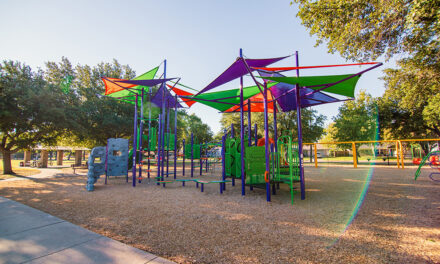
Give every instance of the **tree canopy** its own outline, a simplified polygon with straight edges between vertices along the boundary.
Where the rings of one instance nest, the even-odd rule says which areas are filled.
[[[4,61],[0,66],[0,150],[3,156],[3,173],[13,173],[10,160],[10,155],[22,149],[33,147],[38,143],[47,144],[52,144],[62,134],[73,125],[69,116],[70,106],[67,102],[68,99],[58,87],[44,80],[42,71],[35,72],[28,66],[19,62],[8,61]]]
[[[360,141],[377,140],[377,106],[373,98],[368,94],[363,91],[361,91],[357,96],[356,100],[344,102],[342,106],[339,109],[338,115],[334,118],[334,122],[331,129],[327,129],[334,135],[329,136],[337,141]]]
[[[379,102],[380,110],[381,131],[384,137],[392,137],[396,138],[440,136],[440,122],[434,110],[440,107],[438,98],[440,89],[440,38],[440,1],[415,0],[391,1],[381,0],[377,1],[363,0],[352,1],[346,0],[294,0],[300,6],[297,16],[301,18],[303,25],[310,30],[310,34],[317,37],[316,46],[325,43],[330,53],[338,52],[343,57],[350,60],[375,60],[382,56],[389,59],[397,55],[397,69],[385,69],[385,76],[386,92]]]

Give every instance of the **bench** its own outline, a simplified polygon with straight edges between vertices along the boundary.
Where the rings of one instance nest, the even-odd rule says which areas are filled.
[[[197,186],[198,187],[199,182],[201,185],[201,192],[204,192],[204,185],[207,184],[215,183],[219,183],[220,189],[220,194],[222,194],[224,189],[225,189],[225,184],[228,182],[233,182],[230,180],[224,180],[210,181],[196,180]]]

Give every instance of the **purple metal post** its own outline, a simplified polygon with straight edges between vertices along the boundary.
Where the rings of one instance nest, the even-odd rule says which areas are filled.
[[[174,130],[174,136],[175,134],[174,143],[174,179],[176,179],[176,175],[177,157],[177,104],[178,100],[177,99],[177,95],[175,95],[175,120],[174,125],[175,123]]]
[[[201,177],[202,173],[203,162],[202,155],[202,148],[203,144],[200,144],[200,168],[199,166],[200,172],[199,174]]]
[[[150,180],[150,155],[151,147],[150,149],[151,131],[151,99],[152,87],[150,87],[149,92],[149,112],[148,129],[147,147],[148,154],[147,158],[149,159],[147,160],[148,166],[148,170],[147,175],[148,173],[148,177]]]
[[[164,139],[165,123],[166,115],[165,110],[166,112],[165,105],[165,89],[166,91],[165,83],[162,83],[163,88],[162,99],[162,118],[161,123],[162,121],[161,128],[161,156],[160,154],[161,158],[161,179],[163,182],[164,178],[164,145],[165,137]],[[168,61],[164,60],[164,72],[163,74],[165,80],[166,78],[166,70],[167,62]],[[165,187],[165,184],[163,184],[163,187]]]
[[[275,152],[278,153],[278,149],[277,136],[277,114],[276,101],[273,101],[273,106],[274,110],[273,114],[274,126],[274,140],[275,144],[274,149],[275,147]]]
[[[222,148],[221,152],[222,158],[222,181],[224,181],[226,180],[225,163],[225,143],[226,139],[225,136],[226,135],[222,136]],[[223,191],[225,188],[225,182],[223,185]]]
[[[167,111],[168,109],[167,116],[167,130],[166,134],[167,136],[167,140],[166,145],[167,143],[166,158],[166,177],[170,176],[169,175],[169,157],[170,139],[170,113],[171,111],[169,103],[169,99],[168,98],[167,107]]]
[[[107,180],[108,176],[107,174],[108,162],[107,163],[108,159],[108,140],[107,138],[107,142],[105,154],[105,184],[107,184]],[[128,183],[128,173],[127,171],[127,175],[126,179]]]
[[[142,169],[143,165],[142,158],[143,154],[142,149],[143,128],[143,122],[144,124],[143,115],[143,103],[144,93],[144,89],[142,86],[141,95],[141,104],[139,128],[139,157],[139,165],[140,163],[139,170],[139,175],[138,182],[141,183],[142,177]]]
[[[258,140],[257,127],[257,123],[254,124],[254,128],[255,132],[254,130],[255,134],[255,146],[257,146]]]
[[[137,122],[137,117],[138,107],[137,109],[138,103],[138,94],[136,94],[135,97],[135,101],[134,120],[134,127],[133,146],[133,158],[132,177],[132,186],[135,187],[136,185],[136,164],[137,146],[137,126],[138,120]]]
[[[305,191],[304,172],[303,163],[302,142],[302,134],[301,113],[301,108],[300,91],[300,87],[297,83],[296,86],[296,90],[297,120],[298,142],[298,152],[299,160],[300,180],[301,196],[301,200],[305,200]],[[296,60],[296,66],[299,67],[299,63],[298,52],[297,50],[295,54]],[[296,70],[297,77],[299,77],[299,69]]]
[[[193,163],[193,145],[194,141],[193,137],[193,133],[191,133],[191,177],[193,177],[194,164]]]
[[[231,126],[231,138],[234,138],[234,127],[232,123]]]
[[[157,180],[161,179],[161,173],[160,175],[161,170],[160,165],[161,157],[160,159],[161,153],[160,155],[161,151],[161,135],[162,135],[161,131],[162,127],[162,116],[160,113],[158,116],[158,136],[157,153],[157,165],[158,171],[157,176]],[[160,185],[158,182],[157,185]]]
[[[267,83],[264,83],[264,111],[264,123],[265,143],[265,147],[266,169],[265,173],[267,173],[268,174],[269,182],[266,181],[266,189],[267,201],[269,202],[271,201],[270,184],[270,177],[269,170],[270,172],[270,167],[269,160],[270,162],[269,155],[269,143],[268,122],[268,118],[267,97]]]
[[[182,176],[185,176],[185,140],[184,138],[182,142],[183,146],[183,169]]]
[[[249,98],[248,103],[248,138],[249,136],[248,141],[248,146],[251,146],[252,139],[251,122],[251,103]]]
[[[244,120],[243,109],[244,105],[243,94],[243,77],[240,77],[240,119],[241,123],[240,130],[240,135],[241,153],[240,158],[241,156],[241,178],[242,196],[246,195],[245,194],[245,170],[244,165],[245,167],[244,157],[245,153],[244,152]],[[240,49],[240,57],[243,61],[242,49]]]

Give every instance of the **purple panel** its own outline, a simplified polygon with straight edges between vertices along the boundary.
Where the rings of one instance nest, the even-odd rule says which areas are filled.
[[[293,90],[295,89],[295,85],[288,84],[284,83],[278,83],[270,89],[274,97],[278,98],[277,101],[283,112],[291,111],[296,109],[296,94]],[[341,100],[325,94],[321,92],[317,92],[308,96],[305,98],[301,98],[301,106],[302,108],[320,104],[331,103],[337,102]],[[258,71],[260,75],[265,77],[269,76],[276,77],[284,77],[284,75],[277,73],[269,73],[262,71]],[[302,96],[313,91],[312,89],[308,88],[302,88],[300,91],[301,96]],[[292,92],[286,93],[291,90]]]
[[[165,89],[165,102],[167,102],[167,104],[165,104],[165,107],[170,108],[175,108],[177,103],[177,108],[183,108],[181,104],[176,100],[175,96],[174,96],[170,93],[168,89],[164,88],[166,86],[162,85],[158,90],[154,96],[151,100],[151,102],[155,104],[156,106],[160,107],[162,106],[164,89]]]
[[[159,79],[141,80],[131,80],[117,81],[114,82],[118,83],[125,83],[137,85],[148,86],[154,86],[158,84],[164,83],[171,80],[175,79],[177,78],[170,78],[166,79]]]
[[[242,58],[238,58],[235,62],[211,83],[200,91],[196,95],[203,93],[216,87],[243,76],[248,74],[247,68],[241,59]],[[283,57],[266,59],[245,59],[247,63],[253,72],[252,67],[265,67],[269,65],[279,61],[290,56]]]

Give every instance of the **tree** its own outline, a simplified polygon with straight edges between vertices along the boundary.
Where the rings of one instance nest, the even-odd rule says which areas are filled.
[[[65,96],[70,98],[69,103],[76,106],[75,111],[70,113],[69,116],[75,125],[72,130],[69,131],[59,140],[70,145],[80,145],[88,147],[93,147],[99,145],[105,145],[108,138],[117,137],[128,137],[132,135],[133,131],[133,117],[134,105],[114,99],[100,96],[105,91],[103,83],[101,79],[102,76],[117,78],[130,79],[135,77],[135,72],[127,65],[121,65],[116,59],[111,63],[99,63],[97,66],[91,67],[87,65],[77,65],[74,69],[68,59],[63,57],[60,63],[52,62],[46,62],[46,68],[45,79],[54,85],[60,85],[64,78],[69,75],[74,77],[72,83],[70,92]]]
[[[440,75],[440,22],[440,1],[436,0],[428,1],[424,0],[380,1],[359,0],[355,1],[342,0],[295,0],[299,5],[299,11],[297,15],[301,18],[302,24],[310,30],[310,34],[318,37],[317,45],[327,42],[328,50],[332,53],[339,52],[345,59],[356,60],[374,60],[383,55],[388,59],[395,55],[399,55],[398,68],[385,70],[385,78],[387,89],[384,97],[379,102],[381,113],[381,125],[385,136],[400,137],[439,135],[440,122],[432,110],[440,106],[437,99],[440,89],[439,79]]]
[[[303,142],[315,142],[322,136],[324,128],[324,122],[326,118],[325,116],[318,114],[316,110],[304,108],[301,112],[303,135]],[[277,136],[288,135],[293,136],[293,138],[297,138],[297,118],[296,111],[292,111],[290,112],[282,113],[277,113]],[[240,128],[240,113],[224,113],[221,120],[222,129],[229,129],[232,123],[234,125],[235,133],[239,136]],[[258,136],[263,138],[264,128],[264,113],[251,113],[251,119],[252,125],[256,123],[258,128]],[[273,120],[273,114],[269,114],[268,124],[270,137],[273,137],[274,133]],[[246,130],[248,122],[247,117],[246,113],[244,122]],[[222,130],[219,134],[223,134]]]
[[[31,148],[38,143],[42,143],[51,144],[67,129],[72,125],[66,117],[66,113],[70,110],[65,97],[59,87],[53,85],[44,80],[42,72],[33,72],[31,68],[19,62],[8,61],[4,61],[0,66],[0,148],[3,158],[3,174],[9,174],[13,173],[11,163],[11,154],[23,149]]]
[[[346,101],[339,109],[339,113],[334,119],[334,134],[333,136],[336,141],[369,141],[377,139],[377,104],[371,96],[363,91],[361,91],[357,96],[356,100],[352,101]],[[352,146],[345,145],[347,148]],[[357,156],[359,156],[359,152]]]
[[[197,116],[194,114],[189,115],[185,113],[182,117],[186,133],[183,134],[183,138],[185,139],[186,143],[190,143],[191,135],[191,133],[193,133],[194,139],[199,143],[209,142],[213,140],[213,133],[209,126],[207,124],[203,123],[201,119]]]
[[[440,136],[440,121],[435,109],[440,109],[440,103],[438,99],[440,86],[439,74],[427,69],[423,70],[411,61],[400,61],[400,69],[386,69],[386,77],[384,78],[387,88],[383,97],[379,100],[381,132],[383,133],[384,138],[418,138]]]

